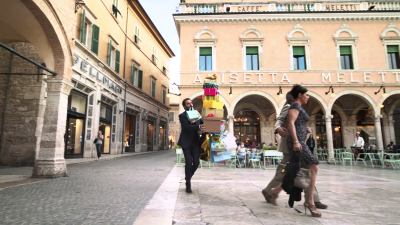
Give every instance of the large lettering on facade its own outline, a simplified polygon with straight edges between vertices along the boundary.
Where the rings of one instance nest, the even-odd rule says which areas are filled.
[[[336,72],[306,73],[284,72],[241,72],[221,73],[217,73],[217,78],[219,83],[224,84],[289,84],[293,83],[314,84],[322,84],[326,83],[333,84],[362,84],[385,83],[400,83],[400,71],[354,71],[348,72],[338,71]],[[206,74],[195,74],[192,81],[193,84],[201,84],[203,81]]]
[[[118,85],[112,79],[107,76],[94,66],[92,65],[86,60],[82,57],[76,54],[75,53],[73,60],[73,69],[74,69],[80,72],[88,75],[94,79],[101,83],[108,89],[115,93],[120,94],[122,93],[122,88]]]

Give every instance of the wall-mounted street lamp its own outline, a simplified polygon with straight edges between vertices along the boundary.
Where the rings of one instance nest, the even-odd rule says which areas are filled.
[[[381,92],[382,89],[382,94],[386,94],[386,90],[384,86],[382,84],[377,91],[373,93],[376,95]]]
[[[325,95],[328,95],[330,92],[332,97],[335,95],[333,86],[330,86],[327,92],[325,92]]]
[[[83,8],[81,7],[85,6],[85,4],[84,0],[75,0],[75,13],[77,13],[78,9]]]
[[[280,85],[277,93],[278,97],[279,95],[283,95],[282,89]]]

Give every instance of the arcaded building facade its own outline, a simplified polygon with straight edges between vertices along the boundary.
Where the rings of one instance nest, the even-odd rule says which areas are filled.
[[[230,131],[234,133],[237,139],[246,143],[255,143],[276,144],[273,126],[279,113],[285,102],[284,96],[294,84],[302,84],[308,88],[311,99],[305,107],[311,118],[310,124],[319,147],[327,149],[331,160],[334,156],[334,148],[349,148],[354,142],[354,135],[358,130],[370,147],[381,150],[392,141],[400,145],[400,61],[399,57],[400,39],[400,3],[396,1],[339,1],[329,0],[315,1],[303,0],[293,1],[287,0],[274,2],[251,0],[239,1],[187,0],[181,2],[179,9],[174,16],[180,39],[182,59],[181,64],[180,88],[182,97],[191,97],[201,109],[202,83],[206,75],[216,73],[220,84],[220,95],[225,104],[225,116]]]
[[[134,0],[3,0],[0,4],[0,82],[0,166],[34,166],[33,175],[39,177],[52,177],[67,175],[66,158],[96,158],[96,150],[93,142],[99,129],[104,135],[103,154],[122,154],[126,152],[134,152],[163,150],[168,148],[168,115],[169,111],[167,94],[169,83],[169,61],[174,54],[138,1]]]

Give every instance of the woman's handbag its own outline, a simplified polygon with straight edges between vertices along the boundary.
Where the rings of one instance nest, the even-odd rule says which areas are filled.
[[[99,138],[95,138],[93,143],[96,144],[98,139]]]
[[[294,180],[294,185],[299,188],[303,189],[307,189],[309,187],[310,183],[310,170],[305,168],[300,168],[300,170],[298,171]]]

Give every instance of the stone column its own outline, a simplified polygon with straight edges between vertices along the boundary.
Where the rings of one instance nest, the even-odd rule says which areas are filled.
[[[392,141],[395,143],[396,141],[394,124],[395,121],[394,121],[392,116],[391,115],[388,121],[388,125],[389,135],[388,135],[390,138],[389,142],[386,144],[389,144],[391,140]]]
[[[328,162],[330,162],[334,161],[334,156],[333,141],[333,137],[332,130],[331,119],[334,117],[331,115],[326,115],[325,120],[326,128],[327,142],[328,158]]]
[[[377,149],[379,150],[383,150],[384,148],[383,146],[381,126],[381,119],[382,115],[378,115],[374,117],[375,127],[375,132],[377,145]]]
[[[230,132],[233,136],[234,134],[234,117],[233,115],[229,115],[228,118],[228,128],[229,134]]]
[[[66,127],[66,123],[68,102],[68,96],[72,87],[69,81],[54,79],[49,79],[47,82],[47,100],[43,121],[43,127],[41,137],[40,147],[35,157],[35,162],[33,172],[33,177],[54,177],[65,176],[67,175],[65,159],[64,158],[64,136]]]

